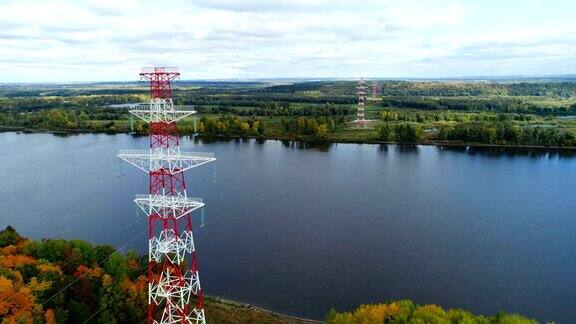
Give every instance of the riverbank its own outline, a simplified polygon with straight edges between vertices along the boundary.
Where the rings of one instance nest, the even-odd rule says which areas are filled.
[[[244,139],[267,140],[292,141],[317,144],[363,144],[386,145],[418,145],[444,147],[459,148],[501,149],[522,150],[555,151],[570,152],[576,153],[576,147],[544,146],[500,144],[469,143],[461,141],[445,141],[429,140],[419,141],[415,143],[403,143],[373,139],[352,139],[332,138],[320,139],[308,136],[303,136],[297,135],[291,136],[281,135],[253,136],[213,135],[185,134],[181,134],[184,136],[197,136],[202,139],[208,140],[213,139]],[[109,135],[122,134],[131,134],[126,132],[97,131],[84,129],[50,129],[2,126],[0,124],[0,132],[48,133],[61,135],[74,134],[105,134]],[[148,133],[133,133],[130,135],[139,136],[148,136]]]
[[[207,322],[214,323],[255,323],[278,324],[318,324],[323,322],[321,321],[296,317],[279,313],[250,304],[246,304],[218,297],[206,296],[205,301]]]

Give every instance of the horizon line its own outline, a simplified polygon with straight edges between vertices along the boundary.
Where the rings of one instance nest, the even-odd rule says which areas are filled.
[[[176,83],[185,82],[248,82],[293,81],[297,82],[332,81],[353,81],[361,79],[372,81],[508,81],[538,79],[576,79],[576,73],[574,74],[554,74],[532,75],[499,75],[455,76],[433,77],[364,77],[360,76],[356,77],[266,77],[252,78],[248,77],[232,78],[205,78],[183,79],[175,81]],[[62,85],[71,84],[94,84],[117,83],[139,83],[144,81],[136,79],[131,80],[112,80],[98,81],[94,80],[72,81],[28,81],[6,82],[0,82],[0,85],[35,84],[38,85],[46,84],[58,84]]]

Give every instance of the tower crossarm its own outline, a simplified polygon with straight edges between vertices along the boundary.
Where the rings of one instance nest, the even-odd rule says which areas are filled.
[[[172,215],[176,218],[179,218],[188,214],[197,209],[202,208],[205,204],[201,198],[195,198],[180,196],[152,195],[146,194],[138,194],[134,200],[138,207],[149,216],[153,214],[164,216],[168,216]]]
[[[177,149],[165,148],[156,148],[158,149],[142,150],[120,150],[117,156],[121,159],[148,173],[161,170],[167,171],[171,174],[175,174],[207,163],[214,162],[216,159],[212,153],[196,152],[181,152]]]
[[[175,122],[185,117],[195,114],[197,112],[193,110],[179,110],[175,109],[172,99],[154,98],[149,103],[141,104],[138,109],[130,110],[130,113],[143,120],[149,123],[158,122],[170,123]]]

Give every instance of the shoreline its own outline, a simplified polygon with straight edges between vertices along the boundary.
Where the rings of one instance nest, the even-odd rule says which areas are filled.
[[[290,323],[314,324],[324,323],[324,321],[305,318],[285,314],[268,309],[248,303],[244,303],[237,301],[221,297],[209,295],[205,295],[206,301],[210,303],[218,303],[230,306],[243,308],[264,313],[273,317],[285,320],[294,321]]]
[[[416,145],[441,147],[464,148],[496,148],[501,149],[524,150],[559,151],[573,152],[576,153],[576,147],[540,146],[530,146],[499,144],[469,143],[458,141],[435,141],[431,140],[414,143],[403,143],[371,139],[363,140],[341,140],[319,139],[307,137],[295,136],[277,136],[273,135],[264,137],[256,136],[222,135],[208,135],[180,134],[180,136],[197,136],[202,139],[246,139],[267,140],[294,141],[306,143],[329,144],[359,144],[382,145],[408,145],[412,146]],[[148,133],[136,133],[132,134],[125,132],[111,132],[76,129],[71,130],[65,129],[43,129],[19,127],[7,126],[0,126],[0,132],[48,133],[61,135],[74,134],[101,134],[112,135],[123,134],[137,136],[148,136]]]

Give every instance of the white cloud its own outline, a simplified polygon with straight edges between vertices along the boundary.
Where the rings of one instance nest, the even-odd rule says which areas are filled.
[[[362,2],[338,0],[189,0],[149,1],[127,0],[44,1],[38,0],[0,1],[0,82],[33,81],[124,80],[135,79],[139,67],[160,64],[180,67],[185,78],[332,77],[436,77],[452,76],[575,73],[576,28],[568,15],[576,6],[567,1],[557,0],[555,7],[542,5],[543,1],[532,1],[526,6],[519,0],[511,0],[503,4],[494,0],[481,1],[431,0],[366,0]],[[522,7],[509,6],[513,2]]]

